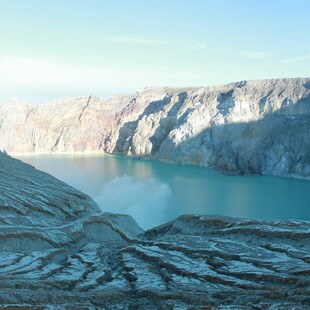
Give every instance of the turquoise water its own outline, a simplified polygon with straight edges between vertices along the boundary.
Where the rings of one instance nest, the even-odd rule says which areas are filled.
[[[20,159],[31,164],[37,168],[47,172],[90,195],[100,206],[105,211],[129,214],[133,216],[141,227],[148,228],[164,223],[182,214],[216,214],[239,217],[265,219],[299,219],[310,220],[310,181],[264,176],[256,177],[234,176],[225,176],[207,168],[166,164],[152,161],[130,159],[111,156],[51,156],[27,156]]]

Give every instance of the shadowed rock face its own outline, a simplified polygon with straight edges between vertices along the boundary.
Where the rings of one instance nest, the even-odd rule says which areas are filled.
[[[237,307],[275,308],[304,309],[310,304],[309,294],[310,280],[310,223],[303,221],[287,221],[271,222],[212,216],[183,216],[171,222],[144,232],[130,216],[101,213],[98,207],[89,197],[52,177],[4,154],[0,154],[0,306],[29,306],[33,309],[50,306],[76,308],[83,306],[87,309],[101,308],[112,309],[174,309],[187,309],[191,307],[229,305]]]
[[[226,173],[237,174],[261,174],[282,175],[310,178],[310,78],[298,78],[241,82],[212,87],[189,89],[150,88],[131,96],[120,96],[107,100],[92,96],[60,100],[37,106],[19,103],[9,104],[0,107],[0,149],[4,149],[11,154],[34,153],[63,153],[86,152],[114,153],[129,156],[143,157],[172,162],[208,166]]]

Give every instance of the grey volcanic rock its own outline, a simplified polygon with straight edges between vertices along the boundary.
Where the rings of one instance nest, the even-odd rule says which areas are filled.
[[[61,100],[38,106],[32,106],[20,103],[0,106],[0,149],[4,149],[11,154],[34,153],[64,153],[87,152],[115,153],[124,155],[149,158],[176,163],[181,163],[208,166],[226,173],[239,174],[263,174],[294,176],[310,178],[310,78],[298,78],[241,82],[212,87],[188,89],[150,88],[131,96],[121,96],[106,100],[91,96]]]
[[[49,175],[4,154],[0,153],[0,307],[16,308],[21,307],[36,309],[48,308],[67,309],[196,309],[202,307],[230,306],[235,309],[243,308],[264,309],[272,306],[276,309],[304,309],[310,306],[310,221],[286,221],[272,222],[236,219],[227,217],[187,215],[144,233],[130,216],[101,213],[99,207],[86,195],[72,188]]]

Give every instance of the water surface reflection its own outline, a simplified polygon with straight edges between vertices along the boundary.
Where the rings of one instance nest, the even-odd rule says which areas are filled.
[[[33,165],[37,168],[45,171],[88,194],[106,211],[129,214],[134,216],[138,223],[145,229],[165,222],[183,214],[197,213],[202,214],[217,214],[240,217],[246,217],[264,219],[301,219],[310,220],[310,181],[263,176],[257,177],[225,176],[206,168],[165,164],[157,162],[122,158],[111,156],[54,156],[40,155],[19,158]]]

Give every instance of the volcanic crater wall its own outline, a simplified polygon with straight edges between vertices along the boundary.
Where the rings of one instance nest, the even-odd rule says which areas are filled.
[[[104,100],[94,96],[63,99],[36,106],[16,102],[0,107],[0,149],[6,150],[10,154],[43,153],[109,153],[148,158],[171,162],[208,166],[220,171],[233,174],[265,174],[291,176],[310,178],[310,78],[305,78],[246,81],[213,87],[176,89],[168,88],[149,88],[130,96],[126,95]]]

